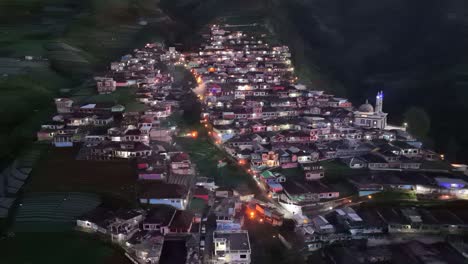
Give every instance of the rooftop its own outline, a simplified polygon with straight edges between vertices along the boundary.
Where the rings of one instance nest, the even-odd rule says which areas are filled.
[[[223,238],[227,240],[228,248],[232,251],[250,251],[250,243],[249,239],[248,232],[243,230],[235,231],[220,231],[218,230],[213,233],[214,239],[219,238]]]
[[[142,198],[165,199],[175,198],[176,199],[186,198],[185,197],[188,191],[187,188],[181,185],[175,184],[170,184],[158,182],[146,182],[140,185],[140,191],[141,189],[140,196]]]

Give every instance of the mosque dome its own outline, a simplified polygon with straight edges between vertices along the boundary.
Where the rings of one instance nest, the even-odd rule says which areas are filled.
[[[358,109],[358,111],[362,112],[366,112],[371,113],[369,112],[374,112],[374,107],[366,101],[366,103],[361,105]]]

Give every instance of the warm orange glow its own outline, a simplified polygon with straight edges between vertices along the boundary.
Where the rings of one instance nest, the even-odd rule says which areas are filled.
[[[201,84],[202,82],[202,80],[200,76],[198,76],[196,80],[198,84]]]
[[[254,212],[250,212],[250,218],[254,219],[253,218],[255,217],[255,213]]]
[[[204,125],[206,129],[208,126],[207,124]]]
[[[217,70],[213,67],[211,67],[207,70],[211,73],[212,73],[216,71]]]
[[[194,139],[195,138],[198,136],[198,132],[194,131],[192,133],[191,131],[191,135]]]
[[[242,159],[238,161],[239,165],[245,165],[246,163],[246,161]]]
[[[372,195],[368,195],[368,199],[372,199]]]

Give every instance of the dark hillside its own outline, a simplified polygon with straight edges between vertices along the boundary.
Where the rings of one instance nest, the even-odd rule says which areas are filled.
[[[289,40],[293,47],[300,47],[298,51],[307,65],[319,64],[323,73],[327,73],[332,78],[340,81],[342,85],[330,85],[337,93],[348,96],[357,104],[362,102],[365,97],[372,99],[377,89],[384,89],[386,93],[385,110],[391,113],[390,119],[395,123],[403,123],[405,112],[411,107],[416,106],[427,112],[431,119],[431,126],[426,140],[449,157],[461,161],[468,157],[468,141],[463,135],[468,128],[467,122],[461,122],[468,113],[465,101],[468,96],[468,9],[466,1],[460,0],[439,1],[435,0],[423,1],[388,0],[378,1],[363,0],[353,1],[333,0],[329,1],[317,0],[306,1],[292,0],[288,1],[272,1],[275,5],[272,21],[283,39]],[[286,38],[291,31],[296,33],[294,38]]]
[[[262,0],[258,1],[196,0],[163,0],[162,5],[167,12],[183,21],[194,31],[215,17],[233,14],[252,13],[264,17],[268,28],[278,39],[293,48],[294,60],[298,73],[302,80],[320,89],[328,89],[341,96],[347,96],[356,104],[360,104],[367,98],[372,100],[376,91],[383,89],[386,95],[385,110],[390,113],[390,122],[401,125],[404,121],[417,120],[411,124],[418,132],[418,127],[428,125],[418,123],[422,118],[405,118],[409,109],[416,106],[419,114],[426,112],[430,118],[430,130],[420,135],[426,142],[453,160],[464,161],[468,156],[468,141],[463,134],[468,128],[468,123],[462,121],[468,114],[468,107],[465,102],[468,96],[468,3],[463,0],[449,0],[445,1],[433,0],[384,0],[380,1],[366,0],[347,1],[343,0]]]

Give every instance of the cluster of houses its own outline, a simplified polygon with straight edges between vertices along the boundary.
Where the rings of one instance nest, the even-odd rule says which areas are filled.
[[[92,159],[130,158],[137,157],[151,156],[154,150],[150,145],[150,140],[155,140],[169,142],[176,127],[169,128],[161,126],[161,121],[171,115],[179,105],[180,99],[184,92],[181,87],[173,87],[173,77],[168,73],[162,73],[158,67],[160,63],[171,64],[175,58],[180,59],[174,51],[166,51],[159,43],[148,44],[142,49],[135,49],[133,55],[124,55],[120,61],[111,63],[110,70],[105,76],[95,78],[98,93],[104,94],[113,92],[120,87],[134,87],[136,102],[132,102],[139,106],[127,108],[121,104],[84,101],[77,102],[69,98],[55,98],[57,113],[50,122],[43,124],[37,135],[38,141],[50,141],[57,147],[71,147],[78,143],[82,143],[89,148],[85,158]]]
[[[361,241],[354,241],[344,242],[340,245],[328,247],[323,251],[324,258],[327,263],[346,264],[351,263],[355,264],[362,263],[387,263],[391,264],[404,263],[455,263],[459,264],[466,263],[466,241],[450,238],[448,242],[441,241],[434,243],[426,243],[416,240],[407,241],[395,244],[387,244],[367,245]]]
[[[244,204],[239,195],[235,195],[232,191],[219,189],[215,193],[217,199],[212,208],[213,213],[216,220],[212,230],[208,230],[207,235],[212,236],[213,246],[211,260],[212,263],[222,264],[227,263],[251,263],[251,249],[248,231],[243,230],[245,213]],[[202,232],[205,232],[205,226],[202,227]],[[204,235],[201,241],[204,241]]]
[[[157,87],[162,91],[169,87],[173,80],[170,74],[162,73],[157,63],[162,63],[169,64],[174,63],[180,60],[182,55],[170,47],[167,51],[161,43],[151,43],[146,45],[141,49],[135,49],[133,54],[129,54],[122,57],[120,61],[111,63],[110,67],[110,71],[102,76],[96,76],[95,79],[98,93],[102,94],[111,93],[120,87],[137,86],[143,88],[147,88],[151,90]],[[140,100],[144,100],[146,97],[142,96]],[[148,100],[152,97],[148,95]]]
[[[185,55],[186,64],[196,79],[199,86],[195,91],[204,105],[201,119],[214,142],[249,171],[273,198],[278,198],[280,203],[293,214],[301,214],[304,208],[327,202],[340,197],[340,193],[324,183],[322,179],[326,174],[319,162],[326,160],[339,160],[351,169],[364,169],[382,171],[413,171],[424,170],[424,163],[440,161],[441,156],[428,149],[423,148],[421,143],[406,132],[404,127],[395,127],[387,124],[387,113],[383,112],[384,95],[382,91],[377,92],[374,106],[368,102],[356,108],[348,100],[298,84],[291,62],[291,54],[287,46],[272,46],[267,43],[265,34],[253,32],[246,33],[224,25],[212,25],[203,36],[205,40],[199,52]],[[285,177],[280,172],[270,171],[278,169],[287,170],[293,169],[301,177]]]
[[[355,188],[359,196],[365,196],[386,190],[401,192],[407,192],[415,194],[421,199],[437,199],[444,200],[467,199],[468,195],[468,184],[465,179],[465,176],[450,173],[432,172],[399,172],[389,171],[379,172],[381,171],[360,175],[349,175],[348,180]]]
[[[214,191],[200,187],[196,187],[192,196],[205,201],[212,206],[211,212],[208,216],[205,212],[197,212],[180,207],[181,205],[171,201],[160,200],[160,202],[147,207],[148,209],[119,210],[115,211],[99,207],[77,219],[76,224],[78,230],[98,234],[120,245],[126,251],[126,256],[136,263],[159,263],[163,248],[169,246],[163,242],[184,239],[188,250],[186,263],[200,263],[204,258],[211,263],[251,263],[251,249],[248,231],[244,230],[244,218],[248,216],[253,219],[253,210],[245,210],[245,202],[240,194],[228,189],[219,188]],[[257,212],[262,208],[263,215],[272,215],[267,212],[268,207],[250,203]],[[171,192],[166,185],[164,189],[156,189],[160,193]],[[208,221],[208,217],[214,217],[214,221]],[[283,224],[281,222],[271,223],[277,225]],[[258,218],[262,223],[264,218]]]
[[[428,208],[416,207],[380,206],[382,207],[345,207],[335,210],[331,213],[324,216],[318,216],[312,219],[307,226],[311,228],[302,228],[308,251],[314,251],[331,244],[338,242],[354,240],[369,239],[377,241],[388,238],[383,234],[442,235],[451,235],[453,236],[466,234],[468,230],[468,215],[465,210],[461,209]]]
[[[177,209],[171,206],[165,205],[159,205],[147,210],[122,210],[112,211],[99,207],[76,220],[77,230],[94,233],[97,233],[120,245],[125,250],[126,255],[136,263],[159,263],[165,239],[189,238],[198,231],[201,219],[191,212]]]
[[[77,159],[96,160],[109,160],[114,159],[131,160],[135,167],[137,185],[136,194],[141,205],[151,209],[143,210],[126,210],[110,211],[103,208],[98,208],[77,220],[77,227],[81,230],[99,233],[120,244],[129,258],[138,263],[158,263],[166,237],[181,237],[187,241],[187,258],[193,263],[200,263],[198,243],[188,243],[198,239],[193,235],[199,232],[201,219],[199,213],[195,213],[191,210],[186,210],[192,197],[200,196],[200,191],[192,193],[195,177],[195,167],[191,162],[188,154],[177,150],[171,145],[173,136],[177,130],[175,124],[169,125],[166,119],[177,110],[182,96],[185,92],[182,87],[173,87],[173,79],[170,74],[161,72],[160,67],[171,65],[183,57],[173,49],[165,50],[161,44],[148,44],[142,49],[135,49],[133,55],[124,55],[120,61],[111,63],[110,72],[104,76],[95,78],[98,94],[112,93],[121,87],[129,87],[134,91],[136,103],[144,107],[136,109],[129,109],[122,105],[110,103],[77,102],[69,98],[55,98],[57,113],[50,122],[43,124],[37,135],[39,141],[49,141],[56,147],[79,147]]]
[[[121,87],[134,87],[136,103],[145,106],[136,110],[114,103],[77,102],[69,98],[55,98],[57,114],[37,132],[38,140],[49,141],[56,147],[82,147],[77,158],[95,160],[132,159],[136,167],[138,202],[146,209],[109,211],[100,207],[77,220],[79,230],[99,233],[120,244],[134,263],[159,263],[165,240],[183,237],[187,238],[187,262],[198,263],[207,253],[212,263],[251,263],[251,249],[248,231],[243,230],[245,217],[276,226],[282,225],[283,215],[274,209],[276,204],[253,202],[252,197],[206,184],[196,187],[196,168],[187,153],[175,149],[171,142],[178,128],[164,121],[176,111],[185,92],[182,87],[174,87],[172,76],[161,70],[162,65],[185,65],[193,73],[199,87],[194,90],[204,105],[201,119],[214,142],[249,172],[268,196],[294,217],[304,234],[309,251],[313,251],[329,243],[387,233],[441,233],[456,234],[468,228],[468,215],[461,211],[412,208],[393,208],[377,209],[344,207],[327,216],[307,217],[308,212],[337,207],[349,201],[340,196],[340,191],[323,180],[327,173],[319,162],[327,160],[338,160],[351,169],[366,169],[362,177],[350,177],[349,181],[363,195],[380,191],[389,186],[400,189],[408,189],[408,182],[414,182],[410,189],[428,193],[443,189],[450,190],[441,194],[468,195],[465,181],[448,177],[421,176],[418,181],[404,179],[403,173],[426,173],[425,163],[441,161],[441,156],[425,148],[403,129],[387,125],[387,113],[383,112],[383,92],[377,92],[375,107],[367,102],[356,109],[348,100],[298,84],[291,63],[291,54],[287,46],[270,46],[266,41],[266,35],[259,33],[248,34],[220,25],[212,25],[204,36],[205,41],[198,53],[181,54],[173,48],[166,49],[159,43],[149,44],[111,64],[109,72],[95,78],[98,94],[114,93]],[[194,213],[188,208],[193,196],[211,205],[210,215],[215,215],[215,224],[209,223],[203,213]],[[376,177],[370,172],[395,173],[398,180],[390,181],[390,177]]]
[[[176,124],[170,124],[166,119],[177,110],[184,91],[181,87],[174,87],[172,77],[158,69],[160,63],[167,65],[179,64],[185,57],[171,48],[166,52],[160,44],[148,44],[142,49],[135,49],[133,55],[126,55],[118,62],[111,63],[111,71],[104,76],[95,78],[98,93],[103,94],[112,93],[121,87],[133,87],[135,91],[136,101],[145,106],[144,110],[130,110],[121,105],[102,103],[78,103],[69,98],[55,98],[57,113],[49,123],[44,124],[37,134],[39,141],[49,141],[56,147],[81,147],[77,158],[91,160],[131,159],[136,171],[138,201],[144,209],[114,211],[99,207],[78,219],[76,223],[78,230],[97,233],[120,245],[125,251],[126,256],[135,263],[159,263],[164,248],[169,245],[164,241],[181,240],[186,241],[187,255],[186,263],[199,263],[205,255],[215,263],[250,263],[250,244],[248,232],[242,229],[244,216],[241,198],[247,199],[234,191],[219,189],[215,192],[220,201],[213,211],[216,218],[216,225],[210,227],[202,213],[188,207],[191,201],[195,197],[205,203],[212,203],[214,184],[195,187],[196,169],[188,154],[175,148],[171,142],[177,130]]]

